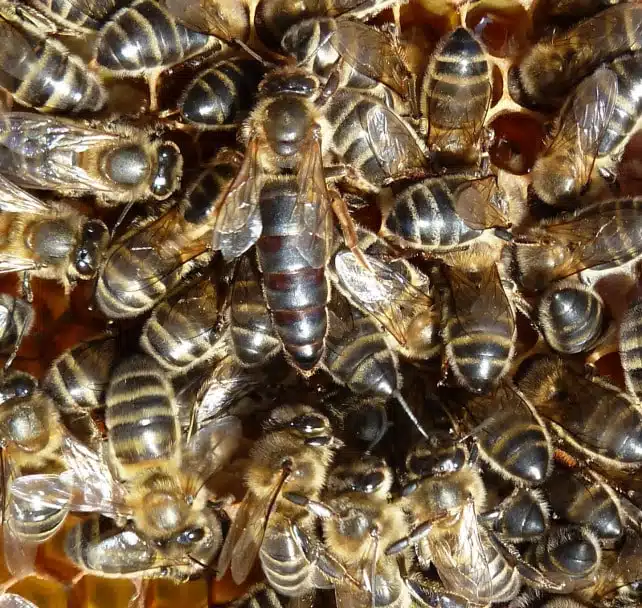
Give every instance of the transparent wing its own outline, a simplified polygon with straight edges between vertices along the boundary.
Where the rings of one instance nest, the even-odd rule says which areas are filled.
[[[382,169],[391,178],[412,170],[427,170],[427,159],[417,143],[410,129],[396,113],[381,104],[376,104],[368,108],[360,117],[361,124],[367,134],[370,146]]]
[[[0,19],[0,35],[3,41],[3,60],[0,66],[0,85],[6,86],[10,86],[11,90],[15,88],[15,79],[22,81],[26,79],[30,73],[32,65],[38,65],[38,58],[34,50],[31,45],[20,30],[4,19]]]
[[[258,154],[259,139],[255,137],[249,141],[244,161],[236,177],[215,212],[216,218],[212,241],[212,248],[220,251],[226,260],[237,258],[255,244],[262,232],[262,223],[259,206],[262,183]]]
[[[34,260],[6,253],[0,253],[0,274],[14,272],[18,272],[32,270],[38,267],[38,265]]]
[[[162,0],[165,7],[175,18],[186,26],[194,30],[207,33],[229,41],[236,39],[246,40],[249,33],[249,13],[248,4],[240,0]]]
[[[492,597],[492,575],[480,531],[473,502],[469,501],[462,509],[457,522],[450,530],[434,535],[428,535],[427,540],[435,567],[446,590],[462,594],[466,597],[481,604],[486,604],[488,596]]]
[[[11,575],[17,579],[26,578],[35,572],[35,563],[38,546],[39,544],[19,539],[13,531],[10,525],[4,525],[2,528],[4,556],[6,566]]]
[[[77,11],[97,21],[102,21],[118,9],[130,3],[130,0],[66,0],[66,3],[72,6]]]
[[[373,272],[366,270],[358,259],[352,252],[346,250],[338,252],[334,259],[334,268],[340,288],[352,303],[371,316],[390,332],[401,345],[406,345],[408,322],[420,311],[430,311],[434,304],[428,292],[427,282],[422,288],[415,287],[406,277],[388,265],[369,255],[364,254]]]
[[[73,491],[73,486],[70,484],[58,474],[35,474],[21,476],[13,480],[10,485],[10,494],[12,498],[20,501],[26,504],[33,502],[43,507],[52,509],[69,510]]]
[[[507,227],[511,225],[508,219],[497,205],[501,198],[498,188],[496,176],[493,175],[475,180],[468,180],[457,186],[454,192],[454,210],[470,228],[478,230],[494,227]]]
[[[12,593],[5,593],[0,596],[0,608],[39,608],[35,604],[19,595]]]
[[[0,211],[8,213],[25,213],[43,215],[50,212],[51,208],[50,206],[16,185],[0,173]]]

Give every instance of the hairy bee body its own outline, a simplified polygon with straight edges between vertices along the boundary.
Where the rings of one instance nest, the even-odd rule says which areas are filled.
[[[93,33],[98,31],[109,16],[121,7],[129,3],[129,0],[111,0],[96,2],[89,2],[82,0],[25,0],[28,4],[41,11],[63,26],[86,33]]]
[[[642,393],[642,345],[641,341],[642,331],[642,302],[635,300],[627,309],[621,320],[619,330],[619,351],[623,369],[627,390],[633,395],[639,398]]]
[[[480,520],[492,530],[500,534],[504,538],[512,542],[536,541],[547,531],[549,523],[550,508],[546,502],[541,491],[537,489],[527,488],[518,488],[494,509],[481,515]]]
[[[259,83],[263,76],[263,67],[255,59],[233,58],[223,60],[198,73],[185,89],[178,102],[179,111],[184,120],[204,127],[228,124],[239,121],[252,108]]]

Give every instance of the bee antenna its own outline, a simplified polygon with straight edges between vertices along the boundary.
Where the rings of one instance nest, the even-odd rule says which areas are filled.
[[[275,63],[268,61],[249,47],[246,43],[239,39],[234,39],[234,43],[238,46],[251,57],[257,61],[261,63],[261,65],[268,69],[273,69],[279,66]]]
[[[397,390],[393,395],[402,407],[410,419],[425,439],[428,439],[429,437],[425,430],[399,391]]]
[[[186,556],[193,562],[199,566],[205,571],[215,576],[218,574],[216,570],[216,569],[209,565],[202,562],[190,554]]]

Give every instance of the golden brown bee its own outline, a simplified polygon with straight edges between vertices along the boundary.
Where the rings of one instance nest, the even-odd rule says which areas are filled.
[[[0,5],[0,31],[3,43],[0,49],[0,86],[11,94],[15,100],[24,105],[46,112],[52,111],[73,113],[98,111],[102,109],[106,102],[106,93],[102,83],[98,76],[89,71],[83,59],[69,52],[62,43],[44,35],[37,27],[20,18],[18,11],[21,5],[3,1]]]
[[[128,4],[130,0],[25,0],[27,4],[39,10],[63,27],[82,34],[91,34],[99,30],[110,15],[120,8]]]
[[[299,494],[311,500],[317,500],[323,487],[336,442],[328,419],[309,406],[298,405],[280,407],[272,412],[267,422],[266,433],[255,444],[250,454],[250,461],[245,477],[247,492],[236,515],[220,555],[217,568],[218,578],[222,577],[230,566],[233,579],[239,584],[246,579],[258,555],[269,583],[277,592],[290,596],[299,596],[313,589],[323,579],[314,549],[300,540],[306,537],[313,538],[312,519],[304,508],[284,498],[286,492]]]
[[[604,304],[598,293],[593,289],[573,280],[568,280],[554,283],[541,297],[537,305],[538,322],[549,345],[558,352],[566,354],[573,354],[589,351],[597,343],[601,336],[604,328]]]
[[[531,291],[539,291],[545,289],[551,281],[568,277],[587,269],[604,270],[619,266],[637,258],[642,252],[642,224],[640,212],[642,199],[632,198],[623,198],[596,203],[560,217],[540,222],[516,238],[515,255],[522,286]]]
[[[619,352],[626,385],[628,392],[639,400],[642,393],[642,373],[641,360],[639,355],[642,338],[642,327],[640,327],[642,316],[642,302],[637,298],[631,302],[620,321],[619,332]]]
[[[214,210],[232,181],[241,161],[237,153],[224,148],[209,168],[205,169],[189,188],[183,197],[161,216],[133,228],[115,243],[108,251],[98,279],[95,296],[98,306],[107,317],[115,319],[135,317],[150,309],[193,268],[206,265],[211,259],[211,241],[215,217]]]
[[[29,276],[35,276],[59,281],[68,293],[77,280],[87,280],[93,278],[97,271],[108,241],[108,229],[102,221],[88,218],[77,211],[74,207],[63,202],[47,202],[37,199],[0,176],[0,181],[5,187],[3,200],[0,204],[0,273],[21,272],[24,278],[23,286],[30,299]]]
[[[392,186],[394,198],[392,204],[388,205],[383,200],[381,236],[403,248],[415,249],[430,252],[443,252],[467,247],[488,236],[491,228],[504,228],[510,225],[504,214],[507,205],[505,195],[498,187],[495,175],[476,179],[466,174],[432,177],[408,185]]]
[[[618,56],[641,48],[642,6],[635,2],[627,2],[609,8],[579,23],[564,33],[555,32],[551,40],[545,39],[533,45],[520,64],[519,77],[522,89],[534,102],[547,106],[561,104],[567,92],[578,82],[601,64]]]
[[[179,148],[172,142],[153,139],[144,131],[128,126],[102,126],[98,129],[90,128],[83,123],[30,113],[13,112],[3,116],[0,125],[0,156],[3,174],[17,184],[27,188],[54,190],[66,196],[94,195],[100,204],[111,205],[148,199],[164,200],[177,189],[181,178],[183,161]]]
[[[466,165],[479,163],[481,150],[480,145],[486,115],[490,106],[492,95],[491,67],[482,44],[463,26],[441,38],[432,56],[423,80],[420,104],[422,117],[428,122],[427,142],[436,165]]]
[[[33,308],[29,303],[22,299],[12,297],[8,294],[0,294],[0,353],[7,355],[7,359],[4,365],[5,369],[11,365],[20,348],[23,338],[29,334],[32,327],[34,316]]]
[[[101,28],[95,44],[92,62],[102,73],[119,77],[145,76],[149,84],[150,92],[149,111],[157,111],[157,81],[161,73],[168,68],[206,51],[213,52],[222,49],[222,42],[216,37],[190,29],[177,21],[170,12],[154,0],[134,0],[111,15],[109,19]]]
[[[518,384],[520,390],[554,432],[573,449],[603,467],[632,471],[642,465],[642,410],[637,402],[601,378],[589,378],[577,371],[572,363],[550,355],[531,362]]]

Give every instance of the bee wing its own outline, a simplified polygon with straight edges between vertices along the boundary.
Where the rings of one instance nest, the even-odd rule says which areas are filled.
[[[412,81],[412,76],[405,63],[400,47],[391,36],[359,21],[348,19],[341,19],[337,22],[337,31],[329,40],[342,58],[359,72],[375,80],[382,82],[404,97],[409,94],[408,83]]]
[[[31,66],[38,64],[38,58],[33,48],[18,28],[14,27],[10,22],[0,18],[0,35],[3,41],[3,60],[0,66],[0,85],[10,88],[15,88],[15,79],[23,81],[29,76]]]
[[[101,21],[109,16],[119,8],[128,4],[122,0],[65,0],[65,3],[73,7],[74,12],[78,12],[97,21]]]
[[[0,253],[0,274],[32,270],[38,267],[38,265],[34,260],[6,253]]]
[[[2,528],[4,557],[6,566],[11,575],[17,579],[26,578],[35,572],[35,563],[38,546],[38,544],[19,539],[13,531],[10,525],[3,525]]]
[[[59,474],[34,474],[21,476],[13,480],[10,484],[10,497],[26,504],[33,501],[37,501],[39,505],[52,509],[69,510],[73,492],[73,486]]]
[[[446,590],[458,593],[465,593],[466,597],[481,604],[486,604],[488,590],[492,590],[492,575],[481,536],[473,501],[469,501],[462,509],[458,521],[450,531],[434,535],[428,535],[427,540],[435,567]]]
[[[179,21],[189,28],[201,32],[207,33],[229,41],[239,38],[246,39],[246,29],[249,25],[249,17],[246,5],[238,0],[163,0],[164,7]]]
[[[0,608],[38,608],[35,604],[26,599],[19,595],[12,593],[4,593],[0,598]]]
[[[301,153],[303,160],[297,174],[297,197],[293,213],[292,222],[298,226],[297,249],[306,262],[315,268],[324,266],[328,256],[332,234],[332,218],[330,214],[329,195],[324,176],[320,142],[318,133],[313,133]]]
[[[372,608],[371,594],[363,590],[358,590],[352,585],[345,583],[337,583],[335,586],[335,596],[336,608]]]
[[[48,189],[56,189],[57,187],[76,188],[80,187],[97,191],[108,191],[107,184],[95,179],[76,163],[69,160],[73,154],[81,154],[100,144],[117,139],[117,136],[96,130],[82,127],[77,124],[46,116],[28,113],[12,112],[2,116],[0,122],[0,156],[4,173],[17,183],[26,187]],[[23,163],[29,163],[30,169],[28,173],[22,170]]]
[[[494,227],[508,227],[510,222],[500,209],[494,203],[498,193],[497,178],[493,175],[474,180],[468,180],[457,186],[454,193],[454,210],[470,228],[478,230]]]
[[[248,144],[245,159],[238,172],[236,177],[229,187],[227,192],[215,211],[215,225],[213,233],[212,244],[213,249],[220,250],[226,260],[237,258],[248,250],[261,237],[262,223],[259,206],[262,183],[258,154],[259,138],[253,137]]]
[[[422,289],[415,287],[408,279],[388,265],[371,256],[364,254],[373,272],[366,270],[352,252],[344,250],[336,254],[334,261],[334,269],[341,290],[352,303],[371,316],[391,333],[401,346],[407,343],[407,323],[409,316],[416,314],[417,310],[423,308],[429,310],[433,304],[431,297]]]
[[[43,215],[49,212],[52,207],[16,185],[4,176],[0,174],[0,211],[8,213],[26,213],[30,214]]]
[[[360,120],[362,126],[366,132],[370,146],[383,171],[391,178],[401,175],[410,170],[427,170],[427,161],[426,157],[416,141],[410,129],[397,114],[379,102],[361,113]]]

